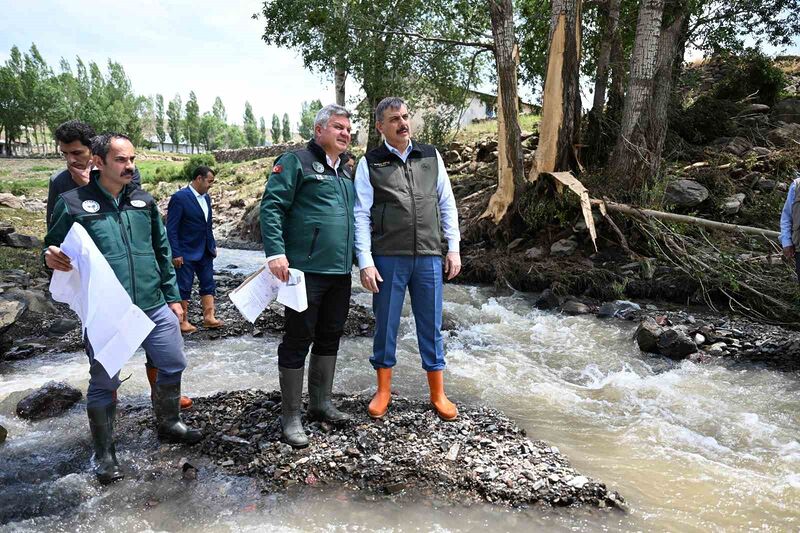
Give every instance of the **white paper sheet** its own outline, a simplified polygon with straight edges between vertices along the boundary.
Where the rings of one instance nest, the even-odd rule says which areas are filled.
[[[274,276],[266,267],[262,267],[252,274],[238,287],[229,293],[229,297],[240,312],[249,322],[254,323],[267,306],[275,300],[299,312],[307,310],[307,299],[304,273],[296,269],[289,268],[289,281],[284,283]]]
[[[70,258],[73,269],[69,272],[55,271],[50,284],[50,290],[54,300],[68,304],[81,319],[84,331],[92,346],[95,359],[101,363],[110,377],[114,376],[132,356],[155,325],[139,307],[134,305],[128,294],[122,286],[108,263],[84,228],[75,222],[61,245],[62,251]]]

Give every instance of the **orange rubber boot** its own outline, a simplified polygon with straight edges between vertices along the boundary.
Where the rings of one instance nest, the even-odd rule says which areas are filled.
[[[380,419],[385,416],[388,411],[389,404],[391,403],[391,390],[392,368],[377,368],[377,383],[378,387],[376,392],[368,407],[368,413],[371,418],[376,419]]]
[[[220,328],[224,325],[223,321],[219,320],[215,317],[215,312],[214,295],[203,295],[201,298],[201,303],[203,311],[203,326],[210,329]]]
[[[454,421],[458,416],[458,411],[456,405],[449,401],[444,392],[443,377],[443,371],[428,371],[427,375],[430,392],[430,401],[441,420],[448,421]]]
[[[180,302],[183,310],[183,319],[180,323],[180,330],[182,334],[190,334],[196,332],[197,328],[192,325],[188,320],[188,301],[184,300]]]
[[[156,368],[147,366],[146,369],[148,379],[151,389],[151,402],[154,398],[155,390],[155,386],[157,375],[158,370]],[[193,405],[193,401],[189,398],[185,396],[181,396],[180,401],[180,409],[188,409]]]

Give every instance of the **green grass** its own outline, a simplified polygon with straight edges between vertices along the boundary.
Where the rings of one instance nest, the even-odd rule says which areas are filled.
[[[33,179],[21,180],[0,180],[0,192],[9,193],[19,196],[24,195],[29,196],[33,193],[48,189],[49,178],[31,178]]]
[[[497,134],[497,120],[493,119],[470,124],[464,127],[457,136],[457,140],[463,142],[473,142],[480,139],[489,137],[496,138]],[[538,125],[541,119],[541,115],[523,114],[519,114],[520,129],[524,132],[534,132],[538,131]]]
[[[146,160],[144,161],[137,161],[136,165],[141,175],[142,183],[157,183],[163,181],[173,181],[183,179],[180,172],[184,162],[173,161],[153,160]]]
[[[0,270],[17,269],[22,270],[33,276],[46,272],[46,268],[43,265],[41,259],[41,250],[35,249],[21,249],[4,246],[0,246]]]
[[[32,166],[29,170],[33,172],[51,172],[55,171],[55,170],[60,167],[54,166],[49,166],[38,165],[34,166]]]

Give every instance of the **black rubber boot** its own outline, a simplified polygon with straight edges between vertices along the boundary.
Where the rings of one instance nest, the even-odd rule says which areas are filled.
[[[116,401],[106,406],[96,407],[87,407],[87,411],[94,450],[92,461],[96,477],[101,484],[105,485],[124,478],[118,463],[115,452],[115,446],[113,440],[113,429],[116,410]]]
[[[156,383],[154,405],[157,424],[157,432],[160,439],[168,442],[186,444],[194,444],[202,439],[204,434],[199,430],[190,428],[180,420],[180,400],[181,396],[180,383],[164,384]]]
[[[325,421],[335,423],[343,422],[352,419],[349,415],[338,410],[331,401],[332,388],[336,364],[336,356],[318,356],[312,353],[310,359],[308,382],[309,398],[309,404],[307,415],[310,420]]]
[[[294,369],[279,367],[279,374],[281,393],[281,409],[282,441],[295,448],[301,448],[308,445],[308,438],[303,429],[301,417],[302,395],[304,368]]]

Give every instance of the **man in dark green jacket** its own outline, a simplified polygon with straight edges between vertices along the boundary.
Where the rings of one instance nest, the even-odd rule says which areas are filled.
[[[315,139],[309,142],[305,149],[285,153],[277,159],[268,180],[261,203],[260,219],[264,248],[269,269],[276,277],[285,282],[289,280],[289,266],[305,273],[308,309],[300,314],[287,307],[285,311],[286,327],[284,336],[278,348],[278,358],[282,404],[282,439],[293,447],[304,447],[309,443],[301,423],[301,398],[306,355],[313,343],[308,379],[309,397],[308,418],[338,423],[350,417],[335,408],[330,400],[339,342],[349,310],[353,258],[354,226],[353,214],[354,194],[351,168],[345,164],[349,159],[344,153],[350,142],[350,113],[342,106],[328,105],[317,113],[314,126]]]
[[[187,427],[180,419],[179,410],[181,376],[186,364],[179,324],[182,311],[168,239],[155,200],[143,190],[130,184],[134,173],[134,148],[129,138],[120,134],[102,134],[92,140],[93,161],[97,170],[93,171],[87,185],[62,194],[54,207],[52,226],[45,238],[45,263],[54,270],[71,271],[70,259],[58,248],[75,222],[83,226],[134,303],[155,323],[155,327],[142,344],[149,364],[158,369],[153,400],[159,437],[167,441],[191,444],[203,438],[201,432]],[[113,440],[113,427],[116,409],[116,391],[120,384],[119,373],[111,377],[95,358],[92,346],[86,337],[86,348],[90,361],[90,377],[87,395],[87,409],[94,446],[95,473],[102,484],[123,478],[116,456]]]

